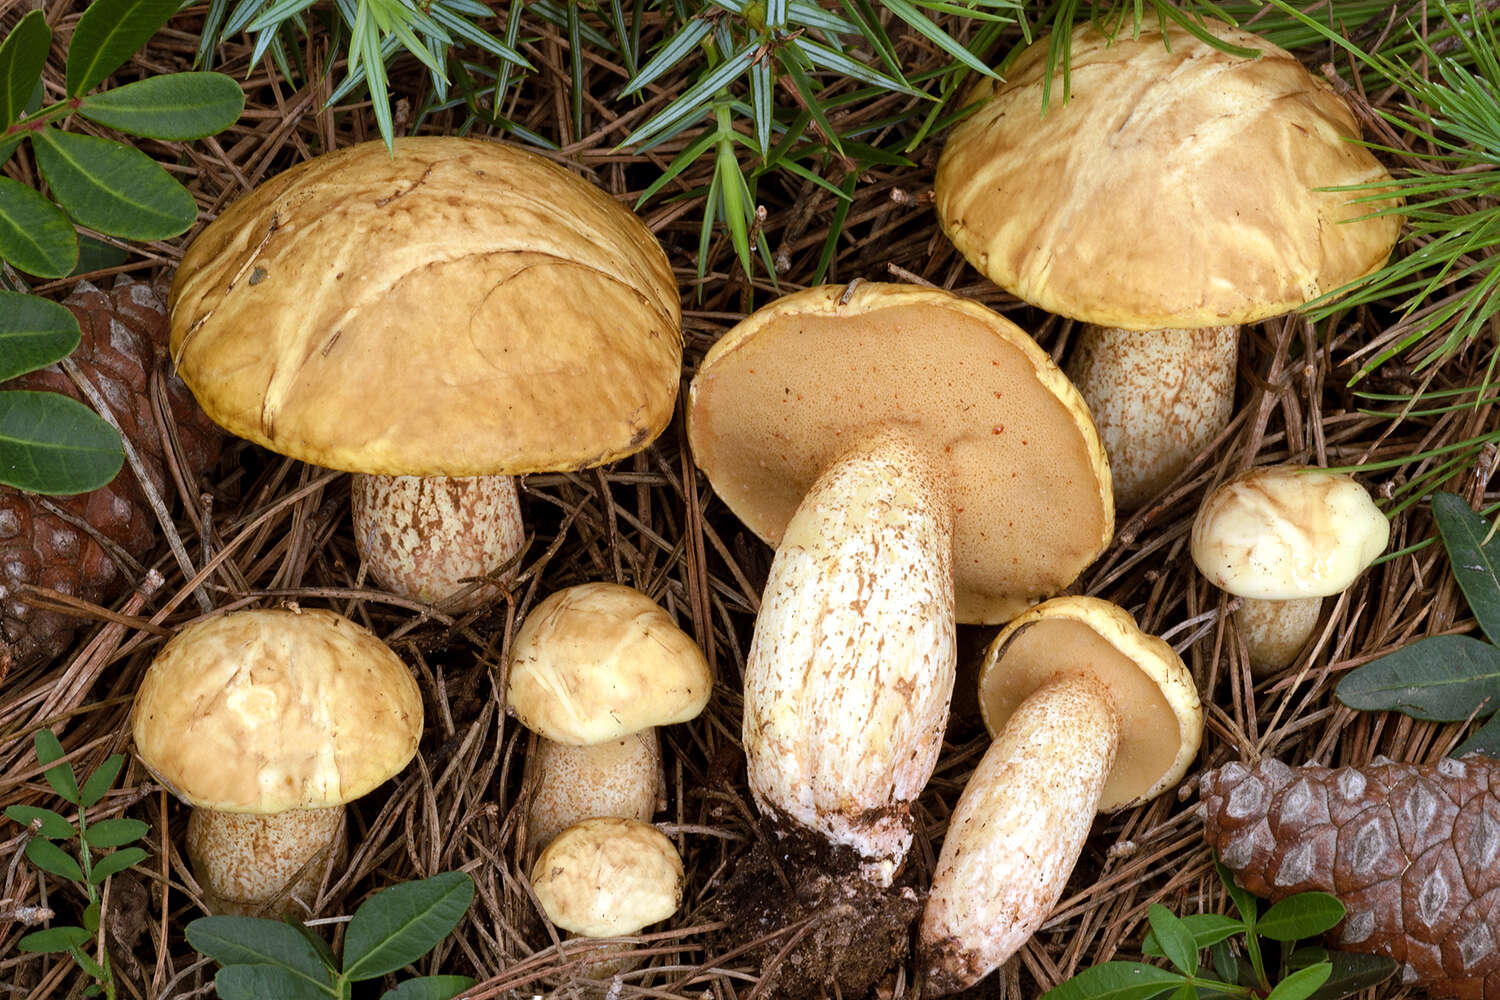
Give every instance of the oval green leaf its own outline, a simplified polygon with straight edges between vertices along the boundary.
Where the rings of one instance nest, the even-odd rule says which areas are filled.
[[[471,977],[451,975],[438,975],[409,979],[382,994],[381,1000],[451,1000],[465,990],[472,988],[476,983]]]
[[[73,826],[60,814],[45,808],[27,805],[12,805],[5,808],[4,815],[28,829],[35,820],[40,822],[40,836],[52,839],[66,839],[72,837],[76,832]]]
[[[51,33],[45,22],[45,14],[40,10],[34,10],[23,17],[0,45],[0,129],[7,128],[17,120],[41,77],[50,47]]]
[[[49,127],[33,134],[32,141],[39,167],[50,187],[52,195],[77,223],[105,234],[141,241],[165,239],[182,233],[196,221],[197,207],[190,193],[147,155],[133,148],[106,139],[63,132]]]
[[[1433,512],[1447,551],[1454,576],[1483,632],[1494,643],[1500,643],[1500,534],[1480,515],[1471,509],[1463,499],[1455,494],[1439,492],[1432,499]]]
[[[55,302],[32,295],[0,290],[0,383],[48,365],[69,355],[77,347],[81,336],[77,319],[69,309]]]
[[[1338,1000],[1379,984],[1394,975],[1401,965],[1391,957],[1369,954],[1334,951],[1329,954],[1333,974],[1308,1000]]]
[[[78,249],[74,227],[64,212],[33,188],[9,178],[0,178],[0,255],[20,271],[45,278],[58,278],[67,275],[77,263]]]
[[[27,843],[24,853],[37,867],[49,873],[71,881],[82,881],[82,871],[77,861],[51,841],[44,839],[32,839]]]
[[[66,68],[66,87],[69,97],[78,97],[102,82],[118,69],[162,28],[181,5],[179,0],[94,0],[80,18],[70,40]]]
[[[233,965],[221,969],[214,979],[217,996],[223,1000],[266,1000],[271,997],[280,1000],[326,1000],[330,997],[337,998],[340,994],[329,986],[310,982],[290,969],[273,965]]]
[[[83,782],[80,792],[80,804],[86,807],[92,806],[101,800],[113,784],[124,763],[124,755],[116,754],[111,756]]]
[[[1185,981],[1183,975],[1143,963],[1127,962],[1107,962],[1089,968],[1045,993],[1042,1000],[1148,1000],[1174,991]]]
[[[1476,713],[1484,715],[1500,707],[1500,648],[1469,636],[1436,636],[1420,640],[1347,673],[1335,690],[1340,701],[1352,708],[1364,710],[1395,710],[1424,721],[1463,721]]]
[[[1152,932],[1165,957],[1178,969],[1189,976],[1196,974],[1198,967],[1198,952],[1192,931],[1163,905],[1154,902],[1148,909],[1148,918]]]
[[[129,253],[117,245],[87,234],[79,234],[79,261],[69,276],[74,277],[115,267],[126,262],[129,258]]]
[[[101,884],[109,877],[145,860],[148,856],[146,851],[140,848],[130,847],[115,851],[94,863],[89,874],[89,882],[96,885]]]
[[[85,118],[129,134],[165,140],[189,140],[215,134],[234,124],[243,110],[244,94],[236,80],[222,74],[210,72],[185,72],[147,78],[118,88],[84,98],[77,109]]]
[[[28,492],[65,495],[87,492],[109,483],[123,466],[123,450],[116,430],[86,406],[59,394],[16,390],[0,393],[0,482]],[[76,785],[71,800],[76,802]]]
[[[1322,892],[1304,892],[1286,898],[1274,904],[1260,916],[1256,930],[1261,936],[1281,942],[1289,942],[1317,936],[1334,927],[1345,917],[1345,906],[1333,895]]]
[[[1453,758],[1460,758],[1470,753],[1483,753],[1496,758],[1500,758],[1500,712],[1497,712],[1483,725],[1472,734],[1468,740],[1454,750],[1452,754]]]
[[[186,928],[186,939],[194,949],[226,966],[241,965],[276,965],[297,971],[304,980],[321,983],[329,981],[330,969],[299,929],[275,920],[235,916],[211,916],[193,920]]]
[[[150,830],[149,824],[139,820],[127,818],[113,818],[100,821],[87,827],[84,839],[92,848],[107,848],[120,847],[138,840]]]
[[[1246,930],[1243,922],[1227,916],[1216,914],[1195,914],[1181,918],[1181,922],[1187,927],[1192,934],[1196,949],[1201,951],[1236,934],[1242,933]],[[1154,932],[1148,932],[1142,945],[1143,954],[1156,957],[1167,957],[1161,946],[1157,941]]]
[[[1307,1000],[1329,979],[1333,967],[1325,962],[1299,970],[1287,976],[1273,987],[1265,1000]]]
[[[427,879],[398,884],[373,895],[356,910],[348,926],[345,938],[344,975],[350,982],[372,978],[404,968],[430,950],[455,927],[472,901],[474,890],[472,879],[464,872],[448,872]]]
[[[45,953],[65,952],[71,949],[85,945],[91,938],[90,933],[82,927],[70,926],[62,926],[47,929],[23,936],[17,944],[17,950],[22,952]]]

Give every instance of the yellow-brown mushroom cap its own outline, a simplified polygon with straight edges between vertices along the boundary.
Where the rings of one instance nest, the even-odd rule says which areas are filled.
[[[1108,811],[1149,800],[1180,779],[1200,747],[1203,723],[1202,706],[1191,674],[1166,641],[1144,634],[1130,614],[1116,605],[1091,597],[1063,597],[1044,602],[1008,624],[990,646],[980,673],[979,687],[982,714],[991,736],[998,734],[1010,716],[1029,694],[1058,674],[1087,673],[1104,684],[1122,722],[1114,765],[1102,792],[1098,809]]]
[[[349,619],[324,610],[242,610],[197,622],[183,629],[164,646],[146,672],[133,707],[132,726],[138,756],[154,774],[191,805],[228,812],[269,813],[340,805],[364,795],[399,772],[415,753],[424,721],[420,693],[406,666],[381,640]]]
[[[951,133],[936,171],[936,205],[945,232],[964,256],[999,285],[1051,312],[1098,324],[1136,330],[1237,324],[1280,315],[1383,266],[1401,228],[1398,217],[1360,218],[1390,202],[1358,203],[1370,193],[1316,189],[1388,181],[1389,174],[1359,140],[1359,125],[1346,104],[1288,53],[1250,33],[1209,20],[1203,27],[1224,41],[1261,51],[1255,60],[1224,52],[1172,24],[1165,43],[1159,29],[1117,33],[1113,43],[1088,23],[1074,30],[1071,46],[1071,97],[1064,105],[1062,75],[1054,76],[1047,114],[1041,110],[1051,39],[1039,39],[1007,71],[1005,84],[982,83],[970,99],[984,104]]]
[[[178,269],[171,297],[171,350],[177,368],[207,413],[227,430],[273,450],[328,468],[387,475],[493,475],[591,467],[634,452],[654,438],[671,418],[680,377],[682,342],[677,286],[663,249],[636,216],[597,188],[537,154],[496,142],[452,137],[396,139],[394,157],[377,141],[317,157],[276,176],[227,209],[194,240]]]
[[[819,471],[875,428],[897,427],[926,452],[941,476],[956,515],[953,548],[958,621],[999,622],[1068,585],[1105,547],[1113,533],[1113,506],[1107,462],[1096,429],[1078,392],[1027,333],[981,304],[938,289],[864,282],[853,286],[823,286],[786,296],[751,315],[723,336],[705,356],[689,392],[689,436],[695,460],[720,496],[745,524],[774,546]]]
[[[602,817],[583,820],[560,833],[536,860],[531,875],[536,895],[549,919],[559,927],[590,938],[636,933],[648,925],[668,918],[680,907],[685,879],[681,858],[671,840],[647,823],[618,817]]]

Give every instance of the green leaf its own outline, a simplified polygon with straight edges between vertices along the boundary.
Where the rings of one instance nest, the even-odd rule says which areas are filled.
[[[115,267],[129,259],[129,253],[120,247],[88,234],[79,234],[79,261],[69,276],[74,277]]]
[[[51,494],[74,494],[90,491],[110,482],[123,465],[123,453],[116,430],[86,406],[70,398],[54,393],[14,390],[0,393],[0,482],[26,491]],[[76,804],[78,792],[67,768],[69,792],[63,793],[49,770],[48,780],[63,798]]]
[[[1460,497],[1452,493],[1438,492],[1432,498],[1433,512],[1447,551],[1454,576],[1463,592],[1478,623],[1491,642],[1500,644],[1500,533]]]
[[[24,853],[37,867],[51,874],[73,881],[82,881],[83,873],[77,861],[50,840],[37,838],[28,841]]]
[[[452,975],[438,975],[408,979],[382,995],[381,1000],[451,1000],[463,991],[475,986],[475,981],[469,977]]]
[[[94,772],[86,779],[80,791],[80,804],[87,807],[97,804],[112,786],[124,763],[124,755],[116,754],[111,756]]]
[[[1276,984],[1267,996],[1266,1000],[1308,1000],[1330,977],[1332,970],[1331,964],[1321,963],[1294,972]]]
[[[165,140],[188,140],[215,134],[234,124],[243,110],[244,94],[236,80],[222,74],[209,72],[186,72],[151,77],[83,99],[78,108],[80,114],[91,120],[129,134]]]
[[[75,229],[65,213],[35,189],[12,179],[0,177],[0,256],[23,272],[45,278],[58,278],[67,275],[77,263],[78,251]]]
[[[1312,994],[1309,1000],[1339,1000],[1385,981],[1396,973],[1400,966],[1396,960],[1386,956],[1334,951],[1329,953],[1332,973],[1328,980]]]
[[[277,1000],[323,1000],[328,997],[339,997],[338,991],[322,982],[312,982],[290,969],[274,965],[231,965],[220,970],[214,980],[217,996],[223,1000],[266,1000],[273,997]]]
[[[1478,711],[1481,715],[1500,707],[1500,648],[1468,636],[1436,636],[1420,640],[1349,672],[1336,687],[1337,697],[1348,707],[1364,710],[1396,710],[1424,721],[1463,721]]]
[[[43,953],[51,953],[64,952],[81,947],[89,942],[92,935],[82,927],[70,926],[59,926],[50,928],[23,936],[17,944],[17,950],[24,952]]]
[[[1042,1000],[1147,1000],[1175,991],[1185,980],[1183,975],[1143,963],[1127,962],[1107,962],[1089,968],[1072,978],[1061,983],[1043,995]]]
[[[44,776],[56,793],[65,800],[76,805],[79,800],[76,778],[71,766],[63,761],[65,752],[55,734],[50,729],[40,729],[34,735],[34,748],[39,763],[45,765],[57,764],[44,770]],[[3,440],[4,419],[0,419],[0,440]],[[7,397],[0,394],[0,407]]]
[[[1256,897],[1237,883],[1231,870],[1216,859],[1215,868],[1219,877],[1246,926],[1247,933],[1254,931],[1258,915],[1259,904]]]
[[[226,966],[251,965],[274,965],[295,970],[307,981],[321,983],[330,981],[331,969],[298,929],[279,921],[241,916],[212,916],[195,919],[188,924],[185,931],[188,942],[194,949]]]
[[[179,0],[94,0],[78,21],[69,45],[66,68],[66,89],[69,97],[78,97],[102,82],[118,69],[163,27],[180,6]]]
[[[1345,916],[1345,907],[1335,896],[1323,892],[1304,892],[1286,898],[1274,904],[1259,917],[1256,931],[1263,937],[1282,942],[1289,942],[1318,936],[1338,924]]]
[[[72,312],[62,305],[40,297],[16,292],[0,291],[0,383],[48,365],[70,355],[81,339],[79,325]]]
[[[1163,905],[1154,902],[1148,909],[1148,918],[1152,932],[1165,955],[1171,963],[1188,976],[1196,975],[1198,967],[1198,955],[1192,931]]]
[[[98,930],[101,907],[101,903],[96,900],[85,907],[82,918],[83,928],[91,935],[96,934]]]
[[[96,137],[66,133],[49,127],[33,134],[32,140],[38,165],[56,199],[76,222],[105,234],[143,241],[165,239],[183,232],[195,222],[198,209],[191,194],[146,154],[117,142]]]
[[[52,839],[68,839],[76,835],[77,831],[67,819],[52,810],[28,805],[13,805],[6,807],[4,814],[14,821],[29,828],[33,821],[40,820],[40,836]]]
[[[30,95],[41,78],[50,47],[51,35],[42,10],[33,10],[21,18],[0,46],[0,129],[9,128],[20,116]]]
[[[1195,948],[1200,951],[1210,947],[1234,935],[1245,931],[1245,926],[1243,922],[1227,916],[1216,914],[1193,914],[1180,919],[1192,934]],[[1143,954],[1156,957],[1168,957],[1157,941],[1154,931],[1148,933],[1142,945]]]
[[[344,976],[352,981],[371,978],[403,968],[430,950],[450,932],[466,911],[474,895],[473,880],[464,872],[448,872],[427,879],[399,884],[374,894],[356,910],[347,928],[344,949]]]
[[[1453,751],[1452,756],[1458,758],[1470,753],[1484,753],[1492,757],[1500,758],[1500,712],[1497,712],[1467,740]]]
[[[145,850],[135,847],[128,847],[113,852],[93,864],[89,876],[89,883],[96,885],[101,884],[109,877],[145,860],[148,856]]]
[[[150,830],[149,824],[139,820],[124,818],[105,819],[87,827],[84,838],[89,846],[95,848],[107,848],[120,847],[140,839]]]

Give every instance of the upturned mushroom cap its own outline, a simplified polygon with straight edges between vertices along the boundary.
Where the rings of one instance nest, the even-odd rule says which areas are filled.
[[[419,689],[402,661],[378,638],[350,620],[326,610],[241,610],[198,622],[183,629],[166,644],[146,672],[134,704],[132,724],[138,756],[153,773],[189,804],[227,812],[268,813],[341,805],[362,796],[398,773],[415,754],[424,721]]]
[[[678,292],[665,253],[640,220],[602,191],[541,156],[497,142],[450,137],[397,138],[393,157],[378,140],[323,155],[278,175],[227,209],[194,240],[177,271],[171,298],[171,351],[178,370],[210,417],[233,433],[281,453],[328,468],[387,475],[495,475],[590,467],[635,452],[659,434],[672,414],[680,377],[682,341]]]
[[[1075,28],[1071,44],[1071,98],[1063,104],[1061,75],[1054,77],[1048,111],[1041,111],[1051,40],[1040,38],[1007,69],[1005,83],[982,82],[968,100],[985,103],[952,131],[936,171],[936,204],[944,231],[964,256],[999,285],[1047,311],[1102,325],[1136,329],[1225,325],[1277,316],[1383,266],[1398,235],[1397,217],[1361,218],[1387,204],[1355,201],[1369,193],[1318,189],[1390,180],[1387,172],[1359,140],[1359,125],[1348,106],[1288,53],[1250,33],[1208,19],[1201,26],[1218,38],[1262,53],[1256,60],[1220,51],[1173,23],[1165,41],[1157,29],[1118,33],[1112,42],[1090,23]]]
[[[1071,383],[1024,331],[979,303],[933,288],[860,282],[850,286],[821,286],[783,297],[745,319],[711,347],[691,385],[688,411],[689,435],[695,460],[711,480],[715,491],[745,524],[774,546],[820,470],[871,431],[895,426],[931,456],[956,513],[953,545],[957,619],[966,622],[1000,622],[1071,582],[1107,544],[1113,532],[1113,506],[1106,458],[1086,407]]]
[[[672,915],[681,904],[685,876],[681,858],[670,840],[649,824],[623,818],[609,817],[584,820],[559,834],[537,860],[532,870],[532,885],[549,919],[557,926],[587,937],[605,937],[635,933]]]
[[[1345,591],[1385,548],[1389,540],[1389,523],[1365,489],[1348,475],[1315,468],[1285,465],[1251,470],[1225,481],[1204,500],[1194,520],[1190,548],[1197,567],[1211,583],[1236,596],[1276,601],[1329,596]]]
[[[989,647],[979,680],[981,712],[991,736],[998,735],[1013,712],[1034,691],[1059,674],[1090,674],[1104,685],[1122,723],[1114,765],[1103,789],[1098,810],[1111,811],[1151,799],[1181,778],[1200,747],[1203,723],[1201,703],[1191,674],[1166,641],[1143,633],[1131,615],[1117,606],[1097,598],[1074,596],[1046,601],[1009,623]]]
[[[507,705],[526,728],[556,742],[573,745],[590,745],[618,739],[649,727],[676,724],[696,717],[706,705],[712,689],[712,676],[703,652],[654,601],[630,587],[592,582],[552,593],[532,610],[512,640]]]

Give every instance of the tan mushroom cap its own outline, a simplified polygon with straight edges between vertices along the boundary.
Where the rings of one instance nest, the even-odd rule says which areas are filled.
[[[591,583],[568,588],[548,596],[530,612],[512,640],[507,705],[525,727],[558,743],[580,746],[617,740],[646,728],[684,722],[697,716],[705,708],[712,689],[712,676],[702,650],[655,601],[630,587],[605,583]]]
[[[820,470],[874,428],[898,427],[925,449],[942,476],[956,514],[953,548],[958,621],[1000,622],[1071,582],[1105,547],[1113,532],[1113,501],[1104,450],[1083,400],[1046,353],[1020,328],[980,304],[935,288],[860,282],[852,286],[821,286],[787,296],[754,313],[723,336],[707,354],[689,391],[689,436],[695,460],[736,516],[773,546]]]
[[[1263,53],[1253,61],[1218,50],[1174,24],[1167,30],[1168,47],[1157,29],[1117,33],[1113,43],[1088,23],[1073,30],[1070,101],[1063,105],[1061,75],[1054,77],[1048,112],[1040,113],[1050,39],[1035,41],[1007,71],[1005,84],[982,83],[969,99],[987,102],[952,131],[936,171],[936,205],[945,232],[964,256],[999,285],[1045,310],[1093,323],[1136,330],[1238,324],[1280,315],[1384,265],[1401,224],[1396,216],[1352,221],[1387,204],[1354,203],[1368,193],[1315,189],[1389,180],[1389,174],[1359,141],[1359,124],[1346,104],[1285,51],[1247,32],[1210,20],[1202,25],[1216,37]]]
[[[380,639],[348,619],[326,610],[240,610],[198,622],[183,629],[164,646],[147,671],[134,703],[132,725],[138,756],[154,774],[191,805],[228,812],[269,813],[342,805],[367,793],[398,773],[415,754],[424,719],[418,687],[402,661]]]
[[[179,372],[209,415],[228,430],[275,451],[330,468],[385,475],[495,475],[590,467],[636,451],[660,433],[672,414],[680,377],[682,342],[677,286],[664,251],[638,218],[597,188],[537,154],[497,142],[451,137],[397,138],[394,158],[378,140],[323,155],[278,175],[227,209],[194,240],[178,269],[171,297],[171,350]]]
[[[989,647],[979,680],[982,716],[991,735],[997,735],[1016,708],[1035,690],[1059,674],[1087,672],[1104,684],[1122,721],[1114,768],[1105,782],[1098,809],[1106,812],[1149,800],[1179,780],[1200,748],[1203,723],[1202,707],[1191,673],[1165,641],[1143,633],[1131,615],[1117,606],[1096,598],[1076,596],[1050,599],[1008,624]]]
[[[1210,582],[1236,596],[1277,601],[1336,595],[1349,587],[1389,543],[1389,523],[1364,487],[1348,475],[1317,468],[1286,465],[1251,470],[1227,480],[1205,498],[1194,520],[1190,547],[1195,564]]]
[[[685,877],[681,857],[669,839],[649,824],[625,818],[607,817],[587,819],[561,832],[541,854],[532,868],[533,888],[549,919],[559,927],[587,937],[604,937],[636,933],[647,926],[670,917],[681,904]]]

